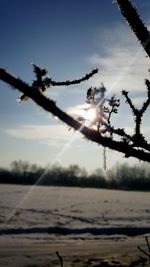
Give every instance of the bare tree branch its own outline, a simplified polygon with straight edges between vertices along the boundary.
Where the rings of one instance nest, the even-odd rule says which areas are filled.
[[[121,12],[126,21],[130,24],[129,25],[137,37],[144,49],[150,58],[150,33],[144,24],[142,20],[138,14],[135,7],[131,4],[129,0],[116,0],[116,1]]]
[[[69,126],[73,128],[77,131],[80,131],[87,139],[104,146],[122,153],[127,157],[134,157],[140,160],[150,162],[150,153],[148,153],[140,149],[136,149],[127,144],[127,142],[121,141],[115,141],[108,137],[101,136],[100,133],[95,130],[89,128],[80,123],[76,120],[63,111],[57,107],[54,101],[49,99],[45,96],[38,89],[31,86],[30,86],[21,80],[15,77],[9,73],[4,69],[0,68],[0,80],[1,80],[12,86],[13,89],[17,89],[24,94],[31,98],[34,102],[40,106],[45,110],[51,113],[55,116],[57,116],[60,120],[64,122]]]
[[[135,147],[139,147],[146,150],[150,152],[150,144],[148,143],[146,143],[148,142],[144,140],[144,141],[140,139],[141,140],[137,142],[134,137],[134,134],[133,136],[126,133],[124,129],[122,128],[123,129],[119,128],[115,129],[115,128],[111,126],[107,126],[110,128],[108,129],[110,133],[115,134],[123,138],[121,139],[124,140],[128,143],[130,143],[130,146]]]
[[[122,93],[126,99],[127,104],[130,106],[134,117],[135,125],[135,131],[133,135],[128,135],[124,129],[116,129],[111,126],[110,119],[112,113],[117,113],[117,109],[120,105],[119,101],[113,97],[109,100],[108,99],[110,107],[104,107],[104,86],[100,87],[99,89],[90,87],[87,92],[87,104],[94,100],[94,94],[101,93],[99,105],[99,112],[97,115],[98,121],[98,131],[85,126],[85,120],[81,123],[57,107],[54,101],[46,97],[43,93],[48,87],[77,84],[88,79],[98,72],[98,69],[95,69],[81,78],[73,80],[67,80],[62,82],[58,82],[49,77],[45,77],[47,70],[41,68],[36,65],[33,65],[34,71],[36,77],[31,86],[20,79],[15,77],[4,69],[0,67],[0,79],[9,85],[14,89],[17,89],[24,94],[19,98],[21,102],[29,97],[46,111],[51,113],[69,126],[83,134],[87,139],[104,146],[122,153],[127,157],[133,157],[145,161],[150,162],[150,144],[145,139],[141,131],[142,118],[150,104],[150,82],[147,78],[145,82],[147,89],[147,99],[143,104],[141,109],[136,108],[129,96],[127,91],[124,90]],[[150,57],[150,33],[140,18],[136,10],[132,5],[129,0],[116,0],[122,14],[142,45],[149,57]],[[112,134],[117,135],[121,141],[114,140]],[[105,136],[106,131],[111,135],[109,137]],[[103,126],[105,127],[104,131],[100,130]],[[107,117],[105,113],[107,113]]]
[[[61,86],[65,85],[66,86],[74,84],[78,84],[82,82],[83,81],[85,81],[92,77],[94,74],[98,73],[98,69],[97,68],[92,70],[92,71],[86,74],[81,78],[70,81],[70,80],[65,81],[61,82],[58,82],[51,79],[53,78],[45,77],[44,77],[47,73],[48,72],[47,69],[43,68],[40,67],[34,64],[33,65],[33,72],[35,73],[36,79],[33,81],[32,86],[39,89],[40,90],[44,92],[44,91],[50,87],[55,86]],[[23,94],[18,98],[18,102],[22,102],[28,100],[28,99],[27,95]]]
[[[145,83],[146,84],[148,93],[147,94],[147,99],[143,104],[141,109],[137,109],[133,104],[129,96],[128,97],[128,92],[124,90],[122,91],[122,95],[125,96],[126,100],[126,101],[130,107],[133,113],[135,122],[135,133],[131,138],[132,142],[133,140],[133,145],[136,146],[143,147],[147,147],[149,151],[149,146],[146,141],[144,137],[141,132],[141,130],[142,118],[146,110],[150,104],[150,84],[149,80],[146,80]],[[140,145],[144,145],[142,146]]]
[[[129,92],[125,90],[123,90],[122,93],[123,97],[124,95],[126,99],[126,101],[129,105],[132,111],[135,116],[137,115],[138,111],[134,106],[131,100],[128,95]]]
[[[86,74],[81,78],[73,80],[68,80],[61,82],[56,81],[51,79],[50,77],[49,80],[49,81],[52,86],[65,86],[63,85],[67,86],[75,84],[78,84],[82,82],[83,81],[87,80],[93,76],[94,74],[98,73],[98,69],[93,69],[92,71]]]
[[[144,102],[142,107],[140,111],[141,111],[141,114],[145,114],[144,113],[147,109],[150,104],[150,82],[147,78],[145,81],[145,82],[147,89],[147,98],[146,102]]]

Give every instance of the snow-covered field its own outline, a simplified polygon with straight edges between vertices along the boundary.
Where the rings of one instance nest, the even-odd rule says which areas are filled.
[[[56,256],[56,251],[60,251],[63,255],[64,259],[68,266],[74,266],[74,260],[77,260],[79,266],[83,266],[82,262],[85,262],[84,266],[88,266],[87,260],[93,259],[93,265],[96,264],[94,259],[102,262],[104,257],[105,261],[117,259],[117,262],[124,262],[129,261],[129,265],[116,265],[119,266],[131,266],[132,261],[138,260],[139,252],[136,245],[145,246],[145,240],[143,234],[139,235],[140,230],[149,226],[148,234],[150,230],[149,224],[150,220],[150,193],[117,191],[113,190],[90,189],[53,187],[37,187],[6,185],[0,184],[0,266],[7,267],[44,266],[59,266]],[[120,229],[124,230],[128,229],[131,234],[137,226],[137,235],[133,238],[125,234],[120,234]],[[109,263],[107,266],[116,266]],[[105,230],[109,230],[109,236]],[[100,233],[94,232],[98,230]]]
[[[32,227],[53,227],[51,226],[66,227],[69,229],[76,228],[83,228],[121,227],[144,227],[149,226],[150,220],[150,193],[146,192],[134,192],[110,190],[96,189],[67,188],[61,187],[44,187],[40,186],[34,187],[30,186],[10,185],[4,185],[0,184],[0,229],[17,228],[23,227],[27,228]]]

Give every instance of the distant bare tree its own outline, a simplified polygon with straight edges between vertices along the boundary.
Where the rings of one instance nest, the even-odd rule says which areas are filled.
[[[35,75],[35,79],[31,85],[29,85],[20,79],[15,77],[3,68],[0,68],[0,79],[13,87],[13,89],[18,89],[22,94],[17,100],[21,102],[30,98],[45,110],[51,113],[69,126],[82,133],[87,139],[109,148],[123,153],[127,157],[133,157],[145,161],[150,162],[150,145],[143,135],[141,129],[142,118],[150,104],[150,81],[146,78],[145,83],[147,94],[147,99],[143,104],[141,110],[135,107],[127,91],[123,89],[122,93],[133,114],[135,126],[134,127],[134,134],[132,135],[127,134],[123,128],[116,128],[112,125],[110,120],[112,113],[116,113],[119,105],[119,100],[115,99],[114,96],[108,100],[108,107],[105,106],[106,101],[104,93],[102,91],[102,87],[98,88],[89,88],[87,92],[87,102],[95,101],[95,97],[97,93],[103,94],[103,96],[95,106],[97,113],[97,117],[95,122],[97,126],[97,130],[91,127],[87,127],[84,121],[80,121],[72,117],[57,107],[56,103],[52,100],[46,97],[43,92],[50,87],[55,86],[77,84],[88,79],[98,72],[97,68],[81,78],[70,81],[58,82],[46,76],[48,71],[33,64],[33,68]],[[143,23],[136,10],[130,2],[129,0],[115,0],[122,14],[137,37],[148,56],[150,57],[150,33]],[[106,133],[110,133],[107,136]]]

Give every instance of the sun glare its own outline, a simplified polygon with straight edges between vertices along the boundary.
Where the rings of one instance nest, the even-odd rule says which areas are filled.
[[[96,112],[94,108],[92,108],[88,109],[85,113],[85,118],[86,120],[91,122],[94,121],[94,120],[96,116]]]
[[[84,121],[90,122],[94,121],[96,117],[96,112],[94,108],[86,107],[85,108],[78,110],[78,112],[79,116],[80,116],[84,119],[86,120]]]
[[[84,119],[82,120],[85,120],[85,122],[93,122],[95,120],[96,116],[96,109],[87,104],[83,104],[85,105],[80,105],[72,108],[68,111],[73,115],[75,115]]]

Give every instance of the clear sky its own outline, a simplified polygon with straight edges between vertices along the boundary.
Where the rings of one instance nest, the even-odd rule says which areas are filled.
[[[109,0],[14,0],[0,0],[0,18],[1,28],[0,53],[1,67],[5,68],[13,74],[19,77],[30,84],[34,78],[32,71],[32,63],[47,67],[50,76],[59,81],[76,78],[81,76],[95,67],[99,67],[99,73],[89,80],[79,85],[67,87],[55,87],[50,89],[46,94],[57,102],[58,106],[69,112],[76,109],[85,102],[86,91],[91,86],[100,86],[102,81],[107,89],[110,96],[116,93],[117,97],[121,98],[121,106],[119,109],[119,114],[114,116],[114,125],[126,128],[130,132],[133,126],[131,113],[122,98],[120,93],[122,89],[130,90],[132,96],[137,106],[144,99],[145,93],[144,79],[149,76],[148,72],[149,66],[149,60],[130,29],[122,17],[115,3]],[[57,120],[30,101],[24,104],[18,104],[16,100],[20,93],[11,89],[5,84],[0,81],[0,166],[8,166],[11,161],[20,159],[43,165],[59,163],[64,166],[72,164],[78,164],[82,167],[92,170],[103,166],[103,148],[85,140],[81,135],[75,134],[73,130],[69,132],[66,125]],[[133,0],[140,14],[147,26],[150,26],[150,4],[149,0]],[[119,161],[125,162],[123,155],[110,150],[107,152],[108,158],[108,167],[110,167]],[[144,120],[143,127],[143,132],[148,136],[150,132],[149,123],[149,112]],[[132,164],[137,161],[130,159],[127,161]]]

